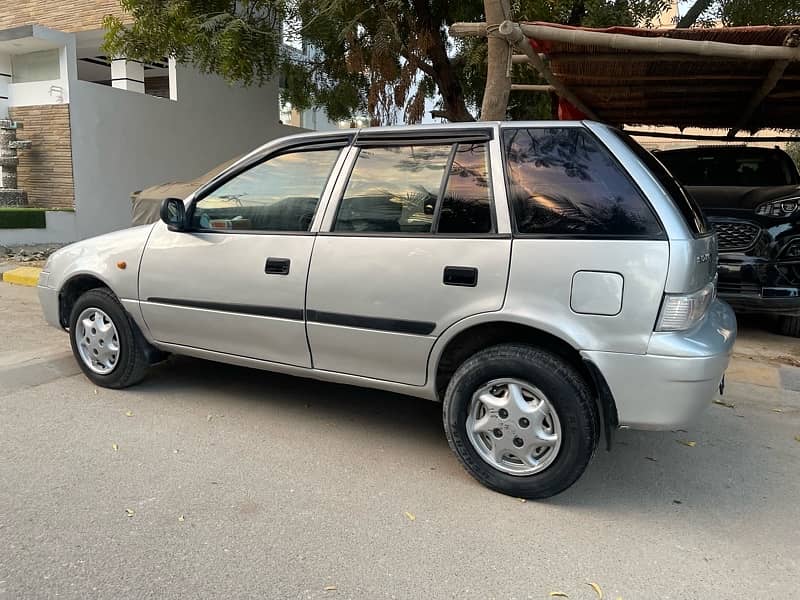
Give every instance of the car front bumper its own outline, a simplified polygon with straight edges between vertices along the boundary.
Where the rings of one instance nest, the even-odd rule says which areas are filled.
[[[736,319],[730,306],[718,300],[712,304],[708,314],[696,328],[687,332],[653,334],[646,355],[592,351],[582,351],[582,356],[593,363],[604,377],[615,402],[620,426],[638,429],[671,429],[691,422],[709,405],[718,390],[731,356],[736,335]]]
[[[60,320],[59,305],[59,294],[57,290],[46,285],[49,275],[47,272],[41,272],[37,288],[39,299],[46,322],[52,326],[63,330]]]

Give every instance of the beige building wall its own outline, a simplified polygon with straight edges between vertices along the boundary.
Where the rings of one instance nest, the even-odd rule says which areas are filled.
[[[24,126],[18,133],[18,138],[33,141],[32,148],[19,151],[18,179],[20,187],[28,192],[28,201],[31,206],[46,208],[72,208],[74,204],[74,195],[69,104],[56,104],[37,106],[15,107],[9,108],[9,116],[14,120],[23,122]]]
[[[100,29],[105,15],[110,14],[123,15],[119,0],[0,0],[0,30],[26,25],[35,24],[66,32],[75,32]]]

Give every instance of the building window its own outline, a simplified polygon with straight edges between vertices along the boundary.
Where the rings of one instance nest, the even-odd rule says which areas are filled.
[[[23,83],[56,80],[60,79],[60,72],[59,49],[48,50],[33,52],[24,54],[12,55],[11,59],[12,67],[12,83]]]

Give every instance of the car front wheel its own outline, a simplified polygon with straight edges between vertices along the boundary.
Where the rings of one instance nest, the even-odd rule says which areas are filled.
[[[585,470],[597,446],[599,415],[589,387],[574,367],[557,355],[531,346],[512,344],[503,344],[480,351],[460,366],[449,383],[444,400],[444,423],[448,442],[468,472],[484,485],[502,493],[527,499],[542,499],[558,494],[573,484]]]
[[[112,388],[124,388],[139,382],[144,377],[148,364],[143,341],[140,334],[115,296],[107,289],[100,288],[90,290],[80,296],[73,306],[69,319],[71,344],[73,352],[83,372],[91,381],[100,386]]]

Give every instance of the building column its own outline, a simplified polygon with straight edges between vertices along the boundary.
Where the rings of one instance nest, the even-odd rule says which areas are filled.
[[[145,93],[144,74],[144,67],[141,62],[122,58],[112,60],[111,65],[112,87],[122,89],[139,93]]]
[[[174,101],[178,101],[177,78],[177,65],[176,61],[172,56],[168,60],[169,95],[170,99]]]

